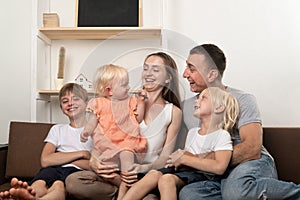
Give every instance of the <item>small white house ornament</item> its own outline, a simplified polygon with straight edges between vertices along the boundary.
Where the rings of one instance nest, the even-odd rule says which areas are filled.
[[[83,75],[82,73],[80,74],[75,78],[75,82],[79,85],[83,87],[85,89],[89,91],[89,90],[93,90],[93,86],[92,82],[87,79],[85,75],[84,77],[84,73]]]

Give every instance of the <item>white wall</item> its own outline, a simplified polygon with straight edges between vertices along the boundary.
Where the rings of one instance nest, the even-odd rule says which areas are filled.
[[[0,74],[1,78],[0,85],[1,96],[0,107],[0,143],[6,143],[8,139],[8,128],[10,120],[29,121],[30,119],[30,106],[31,96],[30,92],[31,84],[31,32],[32,28],[31,24],[32,14],[32,0],[23,0],[21,1],[15,0],[1,2],[0,13],[0,22],[1,26],[0,31]]]
[[[299,77],[300,73],[300,14],[299,9],[300,5],[300,1],[294,0],[288,0],[284,1],[278,0],[245,0],[241,1],[233,0],[183,0],[167,0],[167,12],[166,28],[177,31],[194,40],[199,44],[206,43],[214,43],[224,50],[228,60],[227,69],[225,72],[224,82],[228,85],[233,86],[251,92],[256,96],[262,115],[264,126],[300,126],[300,104],[298,103],[300,98],[300,81]]]
[[[144,0],[144,21],[145,25],[153,26],[161,23],[167,33],[163,41],[164,47],[170,50],[175,50],[174,54],[182,72],[184,66],[184,62],[189,50],[194,44],[215,43],[223,49],[227,57],[228,63],[224,79],[226,84],[251,92],[257,97],[265,126],[300,126],[300,107],[298,103],[300,96],[300,91],[297,87],[300,83],[298,76],[300,75],[300,28],[298,24],[300,20],[300,14],[298,10],[300,3],[296,0],[264,0],[241,1],[231,0],[164,0],[164,7],[163,14],[158,11],[161,4],[160,0]],[[1,65],[0,70],[1,74],[0,135],[0,143],[7,142],[9,120],[31,121],[31,79],[32,15],[34,9],[30,0],[20,1],[12,0],[6,2],[0,7],[1,37]],[[39,0],[42,5],[42,11],[45,7],[61,13],[61,25],[73,26],[73,9],[68,5],[74,5],[75,0],[68,0],[62,1],[56,0],[50,5],[48,0]],[[85,60],[92,51],[97,48],[97,44],[76,42],[80,47],[74,47],[72,41],[63,41],[64,45],[71,47],[66,53],[72,53],[75,59],[72,63],[77,63],[81,66],[86,62]],[[47,47],[45,51],[41,51],[37,62],[46,62],[45,66],[49,66],[49,61],[54,66],[56,60],[44,60],[50,52],[55,53],[59,46],[55,41],[51,48]],[[51,79],[45,85],[37,83],[46,87],[51,86]],[[116,62],[124,62],[122,56]],[[38,42],[38,48],[42,48],[43,44]],[[164,15],[162,21],[159,16]],[[41,78],[45,74],[41,71]],[[37,23],[41,24],[40,17]],[[63,120],[58,116],[57,120]],[[55,115],[59,116],[58,111]]]

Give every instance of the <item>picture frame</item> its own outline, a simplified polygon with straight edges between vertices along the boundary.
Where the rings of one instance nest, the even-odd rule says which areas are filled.
[[[75,27],[142,27],[142,0],[76,0],[76,14]]]

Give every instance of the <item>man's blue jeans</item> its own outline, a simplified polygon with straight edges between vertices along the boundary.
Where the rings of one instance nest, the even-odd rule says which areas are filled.
[[[222,180],[221,187],[219,183],[208,181],[197,182],[186,186],[180,191],[179,198],[181,200],[197,200],[206,199],[216,200],[220,199],[229,200],[244,200],[267,199],[287,199],[300,200],[300,186],[290,182],[286,182],[277,180],[277,174],[274,162],[269,156],[263,155],[262,154],[261,159],[250,161],[240,164],[232,170],[230,174],[227,178]]]

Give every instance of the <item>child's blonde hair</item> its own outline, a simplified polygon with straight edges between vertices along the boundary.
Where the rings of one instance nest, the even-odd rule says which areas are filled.
[[[239,105],[237,99],[233,96],[227,92],[217,87],[209,87],[204,90],[203,90],[202,94],[208,92],[211,98],[214,108],[216,108],[220,106],[224,106],[224,119],[222,123],[220,128],[221,128],[228,131],[228,132],[232,133],[232,130],[237,120],[239,113]]]
[[[94,86],[95,90],[99,95],[100,96],[106,96],[106,93],[105,88],[110,87],[111,87],[115,78],[119,78],[119,80],[121,80],[128,76],[128,71],[124,68],[123,67],[111,64],[107,64],[102,66],[97,69],[94,79]]]

